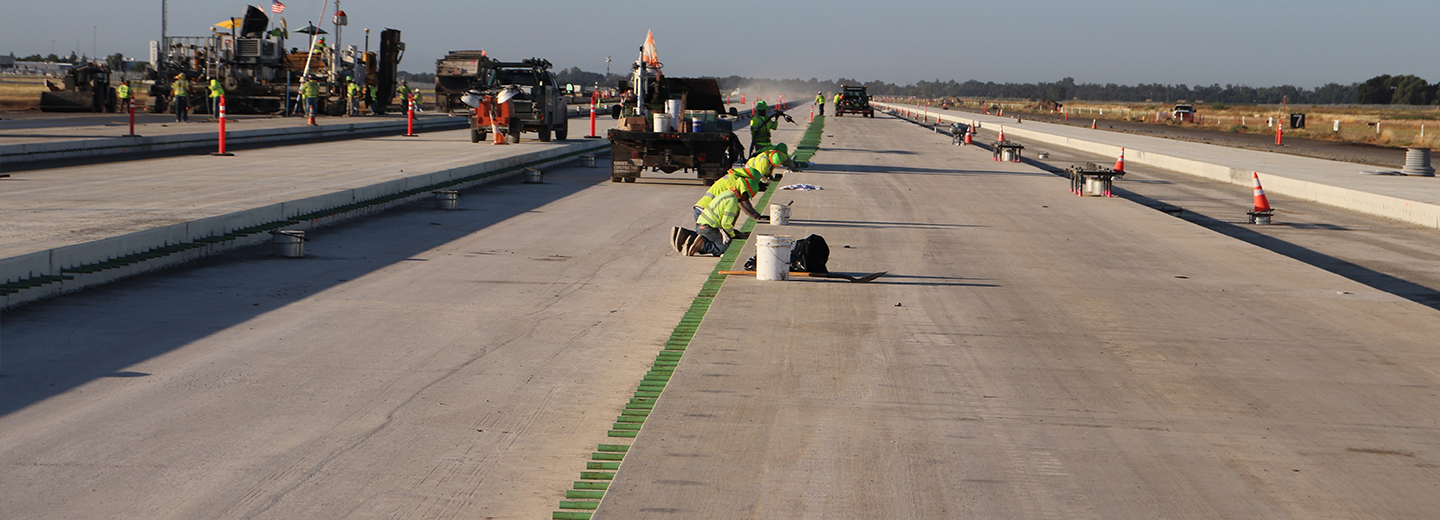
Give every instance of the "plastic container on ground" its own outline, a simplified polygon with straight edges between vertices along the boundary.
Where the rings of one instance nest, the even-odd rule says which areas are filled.
[[[787,235],[758,235],[757,246],[757,280],[778,281],[788,280],[790,256],[794,245],[794,239]]]

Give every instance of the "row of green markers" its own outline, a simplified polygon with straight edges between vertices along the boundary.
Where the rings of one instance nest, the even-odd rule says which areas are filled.
[[[731,269],[745,245],[745,239],[732,244],[723,255],[660,352],[609,432],[608,437],[619,439],[635,438],[663,392],[726,277],[719,272]],[[573,487],[565,492],[565,500],[559,501],[559,509],[552,514],[553,520],[590,520],[609,487],[630,448],[630,444],[600,444]],[[795,160],[797,164],[807,163],[817,150],[824,124],[824,116],[817,116],[809,126],[796,149]],[[754,206],[758,208],[767,207],[768,201],[779,185],[773,182]],[[756,221],[750,218],[740,229],[748,234],[755,227]]]

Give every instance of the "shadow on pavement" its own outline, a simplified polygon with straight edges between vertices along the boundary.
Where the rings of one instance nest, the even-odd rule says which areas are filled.
[[[1219,219],[1191,210],[1183,212],[1183,219],[1227,236],[1268,250],[1330,272],[1379,290],[1404,298],[1440,311],[1440,290],[1435,289],[1383,273],[1270,236],[1249,229],[1250,224]],[[1117,188],[1113,192],[1116,196],[1144,205],[1164,211],[1175,206],[1158,200]],[[1292,224],[1288,227],[1299,229],[1346,229],[1340,226],[1320,224]]]
[[[564,198],[609,179],[588,169],[555,169],[541,185],[522,184],[517,177],[462,190],[462,206],[478,208],[458,211],[437,211],[429,200],[307,233],[316,246],[302,259],[268,257],[270,244],[238,250],[171,269],[29,305],[4,313],[0,338],[0,417],[101,378],[144,378],[150,374],[126,368],[161,355],[391,265],[412,260],[417,255]],[[466,204],[466,195],[478,202]]]

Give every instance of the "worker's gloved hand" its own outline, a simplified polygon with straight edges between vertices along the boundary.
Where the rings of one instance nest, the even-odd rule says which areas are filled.
[[[740,231],[736,231],[732,239],[748,239],[751,233]]]

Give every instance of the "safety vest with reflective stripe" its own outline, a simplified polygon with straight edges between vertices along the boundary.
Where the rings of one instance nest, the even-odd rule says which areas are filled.
[[[219,81],[215,79],[212,79],[209,84],[210,93],[209,97],[213,98],[217,98],[223,96],[225,92],[223,87]]]
[[[826,101],[823,95],[824,94],[817,94],[816,103],[820,105],[824,105]]]
[[[841,94],[837,93],[834,97],[834,103],[838,105],[840,102],[842,98]]]
[[[309,80],[302,85],[302,95],[306,98],[317,98],[319,93],[319,83],[313,80]]]
[[[355,83],[350,83],[347,87],[347,95],[350,97],[357,97],[357,95],[361,90],[360,86]]]
[[[175,80],[172,84],[172,95],[176,97],[188,97],[189,93],[189,83],[187,79],[182,78]]]
[[[129,99],[131,96],[131,90],[130,86],[122,84],[117,89],[117,94],[120,99]]]
[[[733,236],[732,230],[740,211],[737,197],[734,190],[727,190],[714,198],[702,211],[696,222],[703,225],[722,230],[728,236]]]
[[[696,207],[706,208],[715,197],[732,189],[739,191],[754,193],[753,188],[747,185],[751,182],[747,176],[748,172],[738,169],[731,169],[728,174],[715,181],[704,196],[695,203]]]
[[[758,153],[747,161],[745,166],[756,173],[756,178],[764,178],[772,174],[774,166],[771,161],[771,155],[776,152],[772,151]]]

